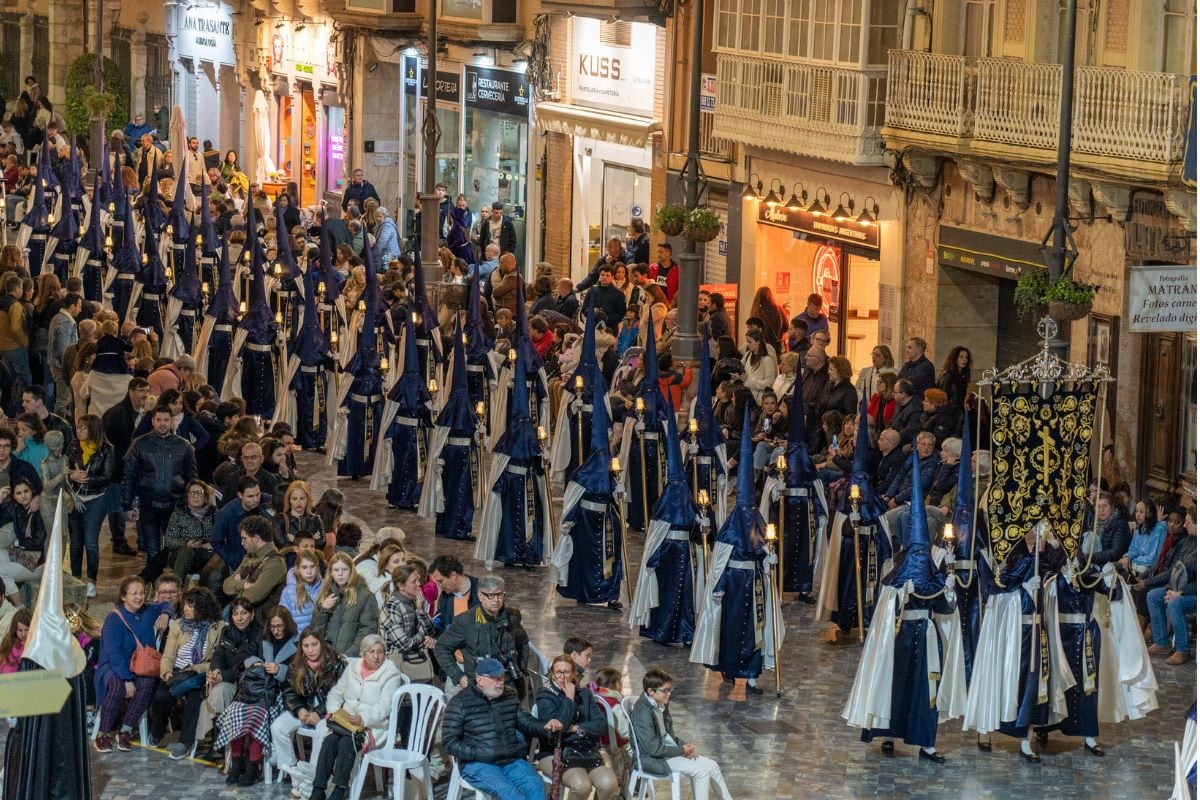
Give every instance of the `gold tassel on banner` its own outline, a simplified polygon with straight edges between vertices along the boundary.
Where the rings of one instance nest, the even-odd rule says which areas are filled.
[[[1039,650],[1038,661],[1038,704],[1048,703],[1048,678],[1050,669],[1049,660],[1049,652],[1047,632],[1044,625],[1041,628],[1038,643]]]
[[[606,579],[610,579],[613,574],[616,554],[615,535],[607,510],[603,512],[602,523],[602,547],[604,559],[603,576]]]
[[[1092,695],[1096,690],[1096,661],[1090,624],[1085,623],[1084,652],[1084,661],[1083,666],[1084,670],[1084,695]]]
[[[418,424],[414,426],[414,432],[417,448],[417,483],[421,483],[424,481],[426,462],[426,451],[424,439],[422,435],[420,425],[418,420]]]
[[[524,475],[524,515],[525,541],[527,545],[533,538],[537,507],[532,466]]]
[[[362,463],[367,463],[369,456],[369,444],[374,438],[374,423],[373,404],[368,401],[365,406],[364,413],[364,433],[362,455]]]

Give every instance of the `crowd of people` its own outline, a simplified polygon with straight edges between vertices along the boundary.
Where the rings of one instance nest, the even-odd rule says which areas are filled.
[[[57,503],[66,498],[70,573],[81,602],[71,612],[93,676],[96,751],[126,751],[146,716],[148,745],[165,745],[171,758],[225,759],[228,782],[251,786],[272,763],[305,799],[345,798],[363,747],[386,746],[391,699],[404,684],[433,684],[447,703],[431,764],[498,798],[540,798],[552,773],[577,796],[616,797],[631,771],[689,777],[695,798],[730,797],[718,766],[675,732],[669,711],[673,677],[651,668],[627,709],[620,669],[591,670],[592,643],[573,637],[549,660],[537,654],[494,566],[548,568],[558,592],[581,605],[623,612],[645,638],[692,647],[691,658],[761,696],[757,680],[777,655],[784,600],[823,604],[833,642],[863,628],[895,565],[928,550],[928,532],[978,508],[988,470],[988,414],[974,387],[971,351],[950,347],[938,371],[922,338],[907,340],[900,362],[881,344],[859,372],[837,348],[820,293],[793,317],[764,286],[755,293],[740,337],[719,292],[699,295],[700,365],[676,364],[679,268],[666,241],[653,247],[644,223],[634,219],[577,285],[542,263],[528,284],[518,272],[516,230],[499,202],[475,216],[441,187],[440,281],[431,304],[416,240],[403,241],[373,187],[355,170],[340,207],[301,208],[293,186],[273,198],[247,180],[236,157],[189,138],[178,164],[140,116],[110,138],[90,195],[81,181],[86,156],[48,120],[25,193],[13,192],[22,235],[0,254],[0,520],[0,575],[12,618],[0,643],[0,670],[17,670]],[[1109,476],[1097,481],[1089,565],[1126,574],[1153,653],[1176,665],[1192,658],[1185,617],[1195,610],[1195,512],[1138,499]],[[476,577],[453,555],[413,553],[400,527],[369,532],[347,517],[342,491],[318,491],[300,474],[299,449],[325,454],[343,478],[370,477],[392,507],[417,511],[446,539],[472,539],[489,572]],[[114,557],[146,559],[120,583],[116,608],[101,622],[89,618],[106,524]],[[641,565],[628,561],[626,537],[634,529],[647,536]],[[842,536],[841,511],[876,534]],[[145,645],[159,653],[157,670],[134,669]],[[563,486],[561,516],[551,504],[550,481]],[[297,758],[296,733],[311,739],[309,758]],[[864,724],[869,736],[896,737],[896,730]],[[2,148],[23,143],[6,125]],[[768,547],[777,525],[786,554]],[[942,758],[919,736],[925,758]]]

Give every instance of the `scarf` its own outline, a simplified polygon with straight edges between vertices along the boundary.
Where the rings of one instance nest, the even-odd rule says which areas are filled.
[[[203,655],[204,646],[211,623],[207,621],[180,619],[181,631],[189,637],[185,646],[190,648],[188,655],[189,665],[198,663],[203,660]]]
[[[84,440],[79,442],[81,453],[82,466],[86,467],[97,450],[95,443],[89,440]]]

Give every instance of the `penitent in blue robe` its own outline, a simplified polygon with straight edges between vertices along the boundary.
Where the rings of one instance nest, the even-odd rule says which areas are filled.
[[[1047,724],[1049,717],[1049,702],[1038,702],[1039,686],[1039,669],[1048,669],[1048,652],[1034,661],[1034,670],[1030,669],[1031,655],[1040,644],[1034,640],[1032,620],[1034,613],[1041,611],[1040,591],[1037,602],[1021,587],[1034,574],[1035,562],[1033,554],[1025,550],[1023,542],[1016,545],[1021,551],[1015,550],[999,577],[999,583],[993,579],[984,585],[987,596],[1011,592],[1019,592],[1022,616],[1020,669],[1018,683],[1018,709],[1014,720],[1000,723],[999,732],[1017,738],[1025,738],[1031,725],[1037,726]],[[1039,647],[1047,647],[1043,641]]]
[[[445,510],[437,513],[435,521],[435,534],[441,537],[459,540],[468,540],[472,535],[475,512],[474,490],[482,478],[478,457],[479,450],[469,438],[449,437],[440,454],[443,463],[441,478],[445,500]]]
[[[717,543],[728,543],[734,545],[730,561],[712,592],[723,593],[720,627],[720,643],[717,663],[709,666],[727,678],[757,678],[763,671],[763,641],[771,633],[765,629],[768,624],[766,604],[770,598],[766,590],[768,574],[765,562],[766,552],[761,548],[756,552],[745,550],[740,541],[724,540],[719,534]],[[754,565],[736,567],[735,564]]]
[[[856,544],[860,561],[862,592],[864,631],[870,625],[885,563],[892,555],[890,540],[878,522],[863,524],[862,528],[870,531],[870,535],[856,535],[853,524],[847,518],[844,523],[838,569],[839,609],[831,613],[831,619],[842,631],[849,631],[858,625],[857,611],[860,600],[854,558]]]
[[[1057,730],[1068,736],[1095,737],[1099,736],[1099,711],[1098,707],[1102,632],[1093,614],[1096,587],[1089,589],[1083,585],[1075,586],[1060,574],[1056,579],[1057,587],[1059,622],[1059,634],[1068,664],[1076,684],[1064,692],[1068,715],[1054,725],[1037,728],[1039,733]],[[1082,615],[1084,623],[1062,621],[1062,615]],[[1098,574],[1090,570],[1083,578],[1089,584],[1097,580]]]
[[[537,464],[509,462],[491,490],[500,496],[502,515],[496,541],[494,560],[509,565],[537,566],[541,564],[548,521],[542,512],[549,502],[543,495],[544,485],[541,475],[541,455],[536,455]]]
[[[666,483],[666,464],[662,449],[664,433],[659,425],[654,423],[653,415],[648,412],[645,416],[646,425],[645,444],[646,508],[652,512]],[[642,448],[639,435],[635,430],[629,449],[627,523],[631,529],[646,530],[648,513],[643,514],[642,475]],[[624,421],[626,425],[634,425],[637,417],[629,413]]]
[[[573,552],[567,572],[567,585],[555,587],[561,596],[587,604],[600,604],[618,601],[624,568],[622,560],[620,519],[611,495],[587,492],[564,519],[564,523],[571,523],[570,534],[572,540]]]
[[[410,409],[409,411],[401,410],[391,424],[384,438],[389,438],[393,456],[393,468],[387,492],[388,505],[399,508],[415,508],[419,502],[424,479],[429,441],[430,416],[427,409]],[[355,431],[351,426],[349,441],[354,442]],[[368,463],[366,471],[371,470]]]
[[[700,544],[693,545],[691,541],[692,528],[688,526],[672,526],[667,537],[646,561],[646,569],[654,569],[654,578],[658,584],[658,605],[650,611],[650,624],[640,626],[640,634],[661,644],[680,643],[690,647],[695,635],[696,625],[694,560],[698,555]]]

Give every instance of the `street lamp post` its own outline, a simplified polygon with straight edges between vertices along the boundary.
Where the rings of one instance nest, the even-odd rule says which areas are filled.
[[[421,260],[427,282],[441,280],[438,252],[440,239],[439,220],[439,207],[440,199],[436,191],[437,148],[440,140],[440,130],[437,118],[437,96],[436,85],[438,49],[437,0],[429,0],[428,20],[427,71],[425,98],[426,107],[422,127],[424,154],[424,193],[420,196],[421,206]]]
[[[104,0],[96,0],[96,11],[94,23],[94,50],[95,54],[94,71],[94,88],[97,93],[104,93],[103,52],[103,34]],[[94,177],[102,168],[103,145],[105,134],[105,118],[101,115],[95,115],[91,121],[91,146],[90,159]]]
[[[1065,8],[1065,51],[1062,58],[1062,77],[1056,174],[1055,214],[1051,229],[1046,238],[1053,240],[1047,254],[1048,280],[1050,285],[1055,284],[1063,275],[1069,265],[1068,260],[1077,253],[1070,236],[1069,207],[1070,159],[1076,35],[1076,0],[1067,0]],[[1063,357],[1067,356],[1067,343],[1057,336],[1050,344],[1051,350],[1056,356]]]
[[[685,186],[687,207],[690,212],[699,206],[700,197],[707,182],[702,171],[699,153],[700,121],[701,68],[704,0],[692,0],[689,118],[688,131],[688,153],[680,176]],[[695,241],[688,239],[680,259],[680,271],[677,297],[678,329],[673,342],[673,351],[676,358],[686,361],[699,360],[702,342],[698,335],[698,299],[702,259]]]

